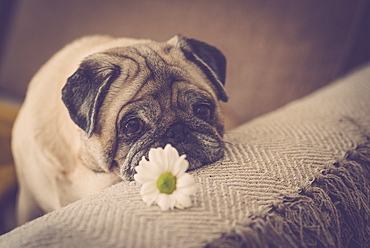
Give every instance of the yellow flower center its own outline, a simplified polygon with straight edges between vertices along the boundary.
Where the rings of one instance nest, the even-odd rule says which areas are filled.
[[[176,177],[172,174],[168,172],[169,173],[163,173],[162,176],[161,174],[157,180],[157,187],[161,193],[170,194],[172,194],[176,189]]]

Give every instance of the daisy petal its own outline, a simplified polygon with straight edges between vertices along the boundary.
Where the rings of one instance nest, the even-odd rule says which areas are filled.
[[[187,155],[182,155],[176,160],[172,167],[172,174],[176,176],[176,177],[180,177],[181,176],[185,173],[188,168],[189,164],[187,160],[185,160],[186,156]]]
[[[183,174],[182,176],[178,177],[177,178],[177,182],[176,186],[177,188],[181,188],[186,187],[190,185],[194,185],[194,181],[195,183],[193,176],[187,173]]]
[[[164,162],[163,149],[161,148],[155,148],[157,149],[152,149],[150,150],[148,155],[150,163],[154,166],[161,170],[161,171],[166,170],[166,166],[167,166]]]
[[[148,205],[146,206],[149,206],[153,204],[153,202],[155,202],[158,196],[158,194],[150,194],[142,196],[143,201]]]
[[[169,199],[168,200],[169,196],[169,195],[161,193],[161,194],[158,195],[156,202],[161,209],[162,211],[166,211],[168,210],[170,206]]]
[[[135,181],[140,182],[138,183],[143,184],[150,181],[155,181],[157,180],[157,176],[152,173],[138,173],[134,175],[134,177]]]
[[[179,207],[183,208],[187,208],[192,206],[192,204],[191,200],[189,196],[185,196],[177,200],[177,203]]]
[[[171,164],[175,163],[176,161],[179,157],[178,150],[177,152],[176,148],[172,147],[171,144],[167,144],[164,149],[165,153],[167,156],[168,162]]]
[[[180,191],[185,194],[188,195],[193,195],[195,194],[197,190],[196,186],[187,186],[189,187],[179,188],[179,192]]]
[[[142,195],[154,193],[159,193],[159,191],[157,187],[156,186],[156,181],[152,181],[150,182],[144,183],[141,188],[140,192]]]
[[[159,176],[162,172],[162,169],[161,171],[159,167],[154,164],[146,160],[144,156],[141,161],[140,161],[138,166],[135,167],[135,171],[136,170],[138,174],[144,173],[146,174],[150,174],[154,176],[155,177]]]
[[[174,194],[172,194],[168,196],[169,209],[172,210],[173,210],[176,204],[176,200],[174,196],[172,195]]]
[[[180,191],[177,191],[173,193],[174,198],[176,199],[176,207],[182,209],[188,207],[190,207],[192,205],[191,200],[189,195],[185,194],[184,193]]]
[[[163,161],[165,168],[166,171],[170,171],[169,170],[171,163],[171,154],[172,146],[169,144],[167,144],[164,149],[163,156]]]
[[[141,175],[139,177],[139,174],[135,174],[134,176],[134,180],[139,183],[142,184],[143,184],[147,181],[145,180],[146,178]]]

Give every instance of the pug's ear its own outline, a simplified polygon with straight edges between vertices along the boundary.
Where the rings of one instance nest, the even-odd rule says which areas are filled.
[[[95,55],[88,56],[80,65],[76,72],[68,78],[66,85],[62,88],[62,99],[69,112],[71,118],[79,127],[85,131],[87,137],[91,137],[95,127],[99,111],[112,83],[120,74],[120,67],[109,62],[108,55],[102,54],[93,54]]]
[[[225,102],[229,101],[225,90],[226,68],[226,59],[222,52],[215,47],[201,41],[195,39],[191,39],[184,37],[180,35],[177,35],[170,40],[169,43],[174,43],[180,46],[181,49],[187,59],[197,65],[206,75],[216,89],[217,90],[219,99]]]

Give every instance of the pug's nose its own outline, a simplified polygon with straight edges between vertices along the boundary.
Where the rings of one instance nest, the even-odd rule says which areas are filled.
[[[186,141],[187,137],[189,133],[189,130],[184,124],[180,123],[175,123],[170,126],[166,132],[165,135],[167,138],[171,138],[172,139],[177,143]]]

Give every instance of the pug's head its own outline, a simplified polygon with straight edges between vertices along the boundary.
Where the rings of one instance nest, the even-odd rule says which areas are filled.
[[[163,147],[169,143],[178,150],[180,155],[186,153],[190,170],[216,161],[223,157],[224,151],[224,145],[222,138],[224,131],[222,115],[218,101],[227,101],[227,97],[224,87],[225,82],[226,60],[222,53],[214,47],[200,41],[180,36],[176,36],[167,42],[145,42],[126,47],[119,47],[91,55],[84,59],[75,73],[68,80],[62,91],[62,99],[69,112],[71,119],[81,128],[82,147],[80,155],[86,165],[97,172],[113,172],[118,174],[123,178],[132,179],[137,165],[143,156],[147,156],[150,148]]]

